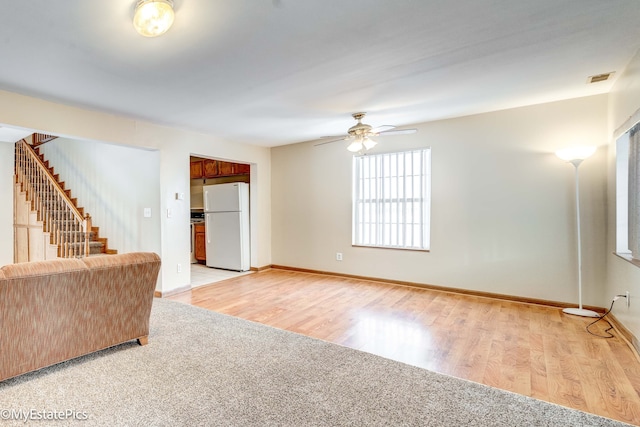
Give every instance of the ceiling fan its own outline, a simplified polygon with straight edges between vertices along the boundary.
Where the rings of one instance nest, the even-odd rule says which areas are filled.
[[[340,141],[351,141],[347,148],[350,152],[359,152],[373,148],[378,143],[370,138],[375,137],[391,135],[399,135],[416,133],[418,129],[396,129],[396,127],[391,125],[385,125],[375,128],[361,121],[367,113],[361,112],[351,114],[357,122],[355,125],[349,128],[346,135],[328,136],[321,137],[321,139],[327,139],[332,138],[332,140],[315,144],[315,146],[323,145]]]

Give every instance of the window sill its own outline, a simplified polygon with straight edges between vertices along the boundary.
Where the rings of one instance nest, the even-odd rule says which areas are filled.
[[[631,254],[614,252],[613,254],[622,259],[638,267],[640,267],[640,260],[632,258]]]
[[[430,249],[405,248],[397,247],[384,246],[364,245],[360,245],[352,244],[352,247],[365,248],[385,249],[396,250],[406,251],[419,252],[430,252]],[[640,266],[640,261],[638,265]]]

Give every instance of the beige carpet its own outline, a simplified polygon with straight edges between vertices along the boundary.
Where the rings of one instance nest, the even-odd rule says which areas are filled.
[[[175,302],[155,299],[152,313],[150,341],[143,348],[133,342],[0,383],[0,426],[25,425],[18,417],[46,418],[29,424],[35,425],[134,426],[474,426],[621,426],[617,422],[492,388],[439,374],[355,350]]]

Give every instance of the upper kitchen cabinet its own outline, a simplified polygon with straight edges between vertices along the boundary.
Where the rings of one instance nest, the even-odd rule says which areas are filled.
[[[203,163],[202,159],[197,161],[191,161],[190,164],[190,177],[191,179],[195,179],[202,178],[203,176]]]
[[[207,159],[203,161],[204,169],[204,177],[207,178],[211,178],[219,176],[218,172],[219,168],[218,161],[214,160]]]
[[[234,175],[234,164],[232,163],[220,161],[219,164],[219,175],[217,176],[225,176]]]
[[[232,163],[230,162],[218,161],[218,174],[217,176],[221,177],[226,176],[241,175],[250,174],[250,165],[246,164]]]
[[[250,174],[250,165],[248,164],[235,164],[236,170],[236,174]]]
[[[200,159],[192,157],[190,165],[190,175],[191,179],[210,178],[225,177],[239,175],[248,175],[250,172],[250,165],[222,161],[210,159]]]

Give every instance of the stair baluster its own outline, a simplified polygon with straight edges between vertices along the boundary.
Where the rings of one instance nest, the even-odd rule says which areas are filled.
[[[51,243],[58,246],[58,256],[66,258],[71,257],[82,257],[90,255],[90,247],[92,227],[92,222],[89,214],[82,214],[71,200],[67,193],[53,177],[49,169],[27,141],[23,140],[16,143],[16,150],[15,154],[16,164],[15,173],[16,181],[26,193],[32,208],[38,212],[38,220],[43,222],[43,231],[50,233],[50,239]]]

